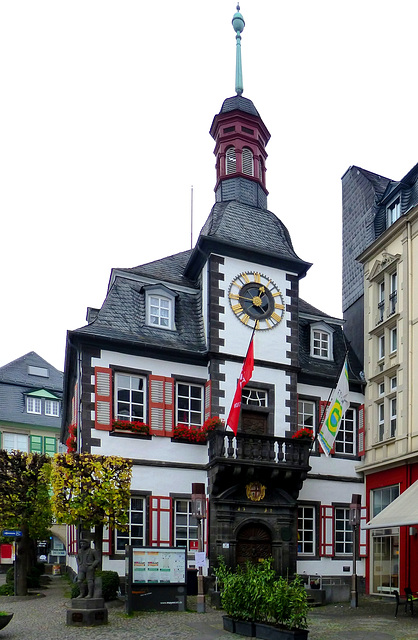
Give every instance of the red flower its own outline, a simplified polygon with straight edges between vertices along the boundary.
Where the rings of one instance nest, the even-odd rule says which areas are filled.
[[[224,428],[224,421],[217,417],[213,417],[207,419],[202,427],[198,428],[183,424],[177,425],[174,429],[173,439],[179,439],[186,440],[192,443],[203,443],[207,441],[207,437],[210,432],[219,428]]]
[[[145,435],[149,435],[149,425],[143,422],[139,421],[133,421],[115,420],[112,424],[113,429],[132,432],[135,433],[139,433]]]
[[[292,435],[292,439],[307,439],[312,440],[313,438],[313,430],[310,428],[305,427],[300,429],[297,432]]]
[[[75,424],[73,424],[69,426],[69,436],[66,441],[67,451],[67,453],[72,453],[76,452],[77,448],[77,428]]]

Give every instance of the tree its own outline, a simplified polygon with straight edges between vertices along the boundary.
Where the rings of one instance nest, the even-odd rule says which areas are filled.
[[[55,455],[52,462],[51,479],[53,491],[52,506],[57,522],[76,525],[80,524],[86,528],[95,527],[95,544],[98,549],[102,549],[103,529],[104,525],[112,529],[127,530],[130,499],[130,487],[132,471],[132,461],[117,456],[102,456],[84,453],[67,453]]]
[[[22,536],[18,539],[16,565],[16,582],[15,589],[17,595],[27,595],[27,572],[30,565],[31,551],[34,541],[47,537],[52,520],[51,504],[49,494],[50,457],[44,455],[14,451],[10,453],[4,450],[0,450],[0,529],[15,529],[22,532]]]

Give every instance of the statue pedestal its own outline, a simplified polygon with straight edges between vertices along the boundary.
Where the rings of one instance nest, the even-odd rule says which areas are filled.
[[[67,609],[67,625],[80,627],[85,626],[95,626],[107,624],[108,620],[108,611],[105,606],[103,598],[76,598],[71,600],[71,608]]]

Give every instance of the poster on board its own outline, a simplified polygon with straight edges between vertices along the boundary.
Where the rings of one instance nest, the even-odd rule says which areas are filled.
[[[134,548],[132,550],[132,582],[138,584],[161,584],[186,583],[186,572],[185,549],[181,548]]]

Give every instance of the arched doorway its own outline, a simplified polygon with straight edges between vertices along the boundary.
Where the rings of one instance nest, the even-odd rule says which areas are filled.
[[[248,561],[253,563],[257,563],[261,560],[272,556],[272,543],[270,531],[265,525],[258,523],[249,523],[241,528],[237,537],[237,552],[236,563],[240,565],[244,564]]]

